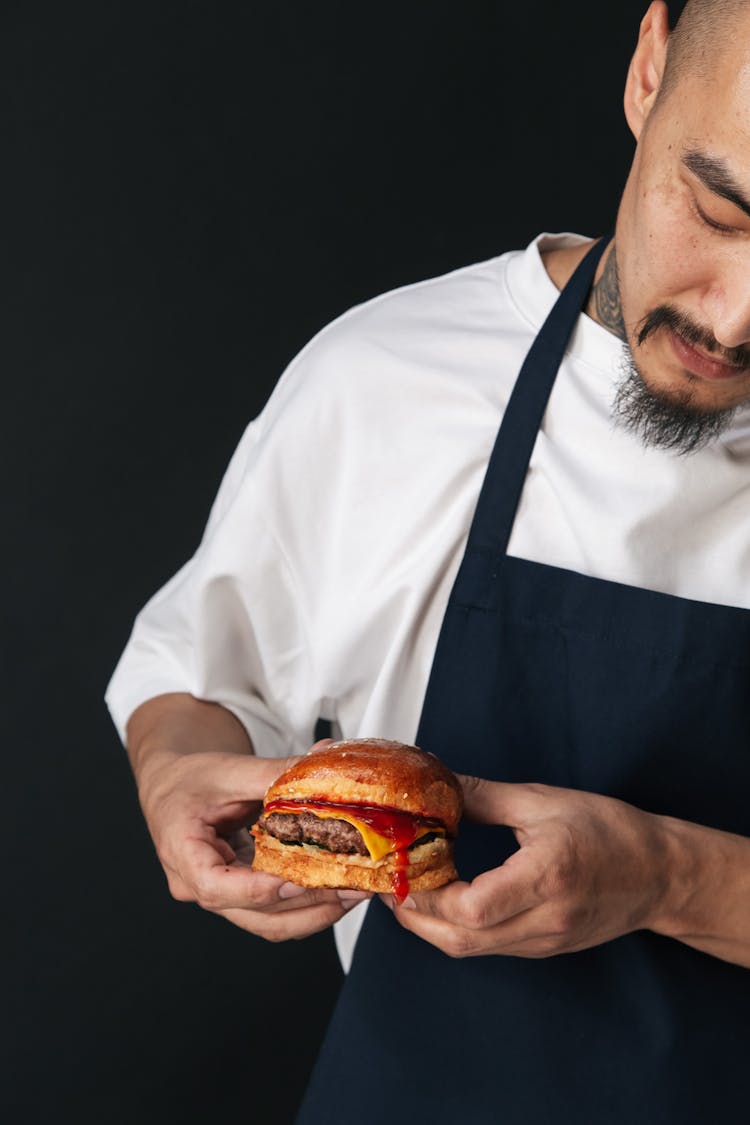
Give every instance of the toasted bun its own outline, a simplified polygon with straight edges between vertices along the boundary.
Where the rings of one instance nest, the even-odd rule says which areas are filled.
[[[392,808],[441,821],[450,835],[455,835],[462,810],[462,792],[455,775],[436,758],[417,747],[383,739],[368,738],[336,742],[302,757],[273,783],[265,795],[264,803],[277,799],[299,800],[314,799]]]
[[[363,890],[378,893],[387,893],[393,890],[396,871],[392,854],[377,863],[364,856],[335,855],[321,848],[306,844],[289,847],[267,833],[256,835],[254,869],[275,875],[301,886]],[[410,863],[406,871],[410,891],[423,891],[437,888],[457,878],[452,855],[452,843],[444,838],[437,838],[427,843],[414,846],[409,852]]]
[[[334,742],[299,759],[271,785],[264,798],[264,807],[274,801],[322,801],[332,804],[364,805],[395,810],[442,822],[450,838],[456,834],[462,810],[462,792],[456,777],[435,757],[414,746],[382,739],[360,739]],[[300,886],[357,889],[375,892],[391,892],[400,884],[394,851],[374,861],[369,855],[337,854],[311,843],[285,844],[256,824],[251,831],[255,839],[254,869],[277,875]],[[416,844],[408,849],[408,867],[403,871],[411,891],[434,889],[458,877],[453,862],[453,840],[441,836]]]

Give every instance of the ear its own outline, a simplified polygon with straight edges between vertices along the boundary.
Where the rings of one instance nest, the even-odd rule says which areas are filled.
[[[670,31],[667,6],[664,0],[653,0],[641,23],[638,43],[629,67],[625,88],[624,105],[627,122],[637,141],[656,98],[663,77]]]

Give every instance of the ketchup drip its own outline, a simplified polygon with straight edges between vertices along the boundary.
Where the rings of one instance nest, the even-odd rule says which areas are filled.
[[[406,849],[400,849],[396,851],[394,858],[394,870],[391,876],[392,894],[397,905],[402,905],[409,893],[409,884],[407,872],[408,864],[408,853]]]
[[[391,842],[394,855],[394,868],[391,878],[393,896],[398,905],[402,904],[410,891],[407,872],[409,863],[408,848],[420,836],[433,829],[444,829],[440,820],[391,808],[333,802],[322,799],[313,799],[294,801],[281,798],[265,803],[265,813],[293,813],[308,812],[315,813],[320,810],[338,811],[361,821]]]

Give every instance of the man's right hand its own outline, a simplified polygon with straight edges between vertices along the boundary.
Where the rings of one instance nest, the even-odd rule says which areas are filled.
[[[249,753],[246,735],[238,752],[221,749],[202,751],[195,748],[195,734],[214,726],[217,737],[203,744],[227,747],[233,736],[232,725],[236,720],[221,708],[180,695],[151,700],[137,712],[132,737],[129,723],[129,746],[139,789],[141,805],[173,897],[179,901],[195,902],[247,931],[271,941],[301,938],[327,928],[368,895],[361,892],[301,888],[268,874],[250,870],[254,845],[246,828],[258,817],[265,790],[295,759],[261,758]],[[191,714],[201,722],[190,724],[190,746],[183,749],[174,737]],[[146,725],[146,737],[138,737],[144,728],[144,710],[152,706],[159,723]]]

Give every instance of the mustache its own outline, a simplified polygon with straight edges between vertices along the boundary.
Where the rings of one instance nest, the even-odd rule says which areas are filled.
[[[712,332],[695,323],[690,317],[668,305],[662,305],[655,308],[644,317],[637,327],[636,338],[639,346],[655,331],[664,327],[670,329],[691,346],[699,347],[717,360],[742,369],[750,369],[750,349],[744,346],[727,349],[720,346]]]

